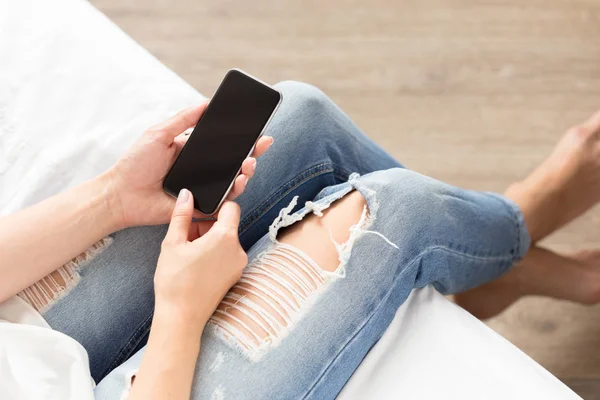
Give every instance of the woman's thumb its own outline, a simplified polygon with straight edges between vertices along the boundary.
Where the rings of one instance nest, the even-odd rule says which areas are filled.
[[[193,204],[193,197],[188,189],[182,189],[179,194],[172,214],[171,220],[166,237],[170,242],[185,242],[188,238],[189,229],[192,219],[194,209]]]

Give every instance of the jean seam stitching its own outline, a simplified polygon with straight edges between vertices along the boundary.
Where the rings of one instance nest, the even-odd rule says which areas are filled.
[[[244,234],[250,227],[253,224],[274,207],[274,205],[294,190],[314,177],[327,173],[333,172],[333,168],[331,164],[332,163],[324,162],[315,165],[298,174],[283,185],[274,193],[265,200],[262,204],[265,205],[269,204],[258,215],[248,222],[242,220],[243,229],[240,230],[240,235]],[[298,177],[307,173],[312,170],[317,170],[310,175],[302,178],[298,180]],[[289,188],[284,191],[281,189],[287,187]],[[260,205],[257,209],[258,210],[262,209]]]
[[[512,250],[514,253],[512,256],[512,260],[513,262],[521,257],[521,233],[523,222],[519,217],[519,215],[511,204],[500,196],[496,195],[493,197],[502,204],[508,212],[512,219],[516,229],[516,234],[517,242],[516,246],[513,246]],[[521,213],[522,216],[522,210]]]
[[[384,297],[380,301],[356,332],[355,332],[338,352],[332,360],[315,381],[303,397],[305,399],[307,398],[322,379],[323,377],[348,346],[354,339],[368,324],[373,317],[379,310],[384,302],[389,298],[399,279],[404,276],[405,272],[409,270],[413,265],[424,257],[427,253],[441,250],[479,260],[496,261],[511,259],[513,256],[503,257],[485,257],[475,256],[453,250],[444,246],[435,245],[437,246],[428,247],[408,262],[406,267],[397,275]]]
[[[131,349],[136,348],[142,338],[147,334],[149,330],[148,323],[153,317],[153,313],[151,313],[138,328],[133,334],[125,346],[123,346],[113,362],[109,367],[107,371],[103,371],[103,376],[111,371],[118,366],[124,362],[124,359],[128,359],[130,355]],[[139,333],[143,331],[142,335]],[[134,345],[131,343],[134,342]]]
[[[335,177],[339,178],[340,181],[347,181],[349,176],[351,175],[351,172],[340,166],[335,165],[331,165],[333,166],[333,172]]]

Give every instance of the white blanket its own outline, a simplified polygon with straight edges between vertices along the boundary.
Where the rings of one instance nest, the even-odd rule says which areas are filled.
[[[185,107],[199,102],[203,97],[138,45],[84,0],[0,0],[0,216],[30,205],[93,176],[108,168],[146,127],[171,115]],[[339,397],[346,400],[371,398],[384,399],[567,399],[580,398],[526,355],[464,311],[449,302],[431,288],[415,291],[399,310],[394,321],[382,339],[369,354]]]

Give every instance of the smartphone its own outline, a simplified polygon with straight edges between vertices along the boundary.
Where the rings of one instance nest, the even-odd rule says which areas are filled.
[[[280,92],[266,84],[237,69],[232,69],[227,73],[191,134],[177,159],[163,182],[163,189],[175,198],[183,187],[190,190],[193,195],[195,209],[208,216],[213,215],[219,208],[233,186],[235,179],[240,172],[242,163],[252,152],[257,141],[261,136],[280,103],[282,96]]]

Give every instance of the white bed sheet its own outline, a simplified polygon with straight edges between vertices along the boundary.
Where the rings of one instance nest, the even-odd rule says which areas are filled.
[[[0,0],[0,216],[25,207],[85,180],[108,168],[145,128],[202,99],[201,95],[137,44],[84,0]],[[392,324],[355,373],[340,396],[343,400],[372,398],[383,399],[566,399],[579,398],[563,384],[518,349],[429,287],[412,293],[409,299],[399,310]]]

